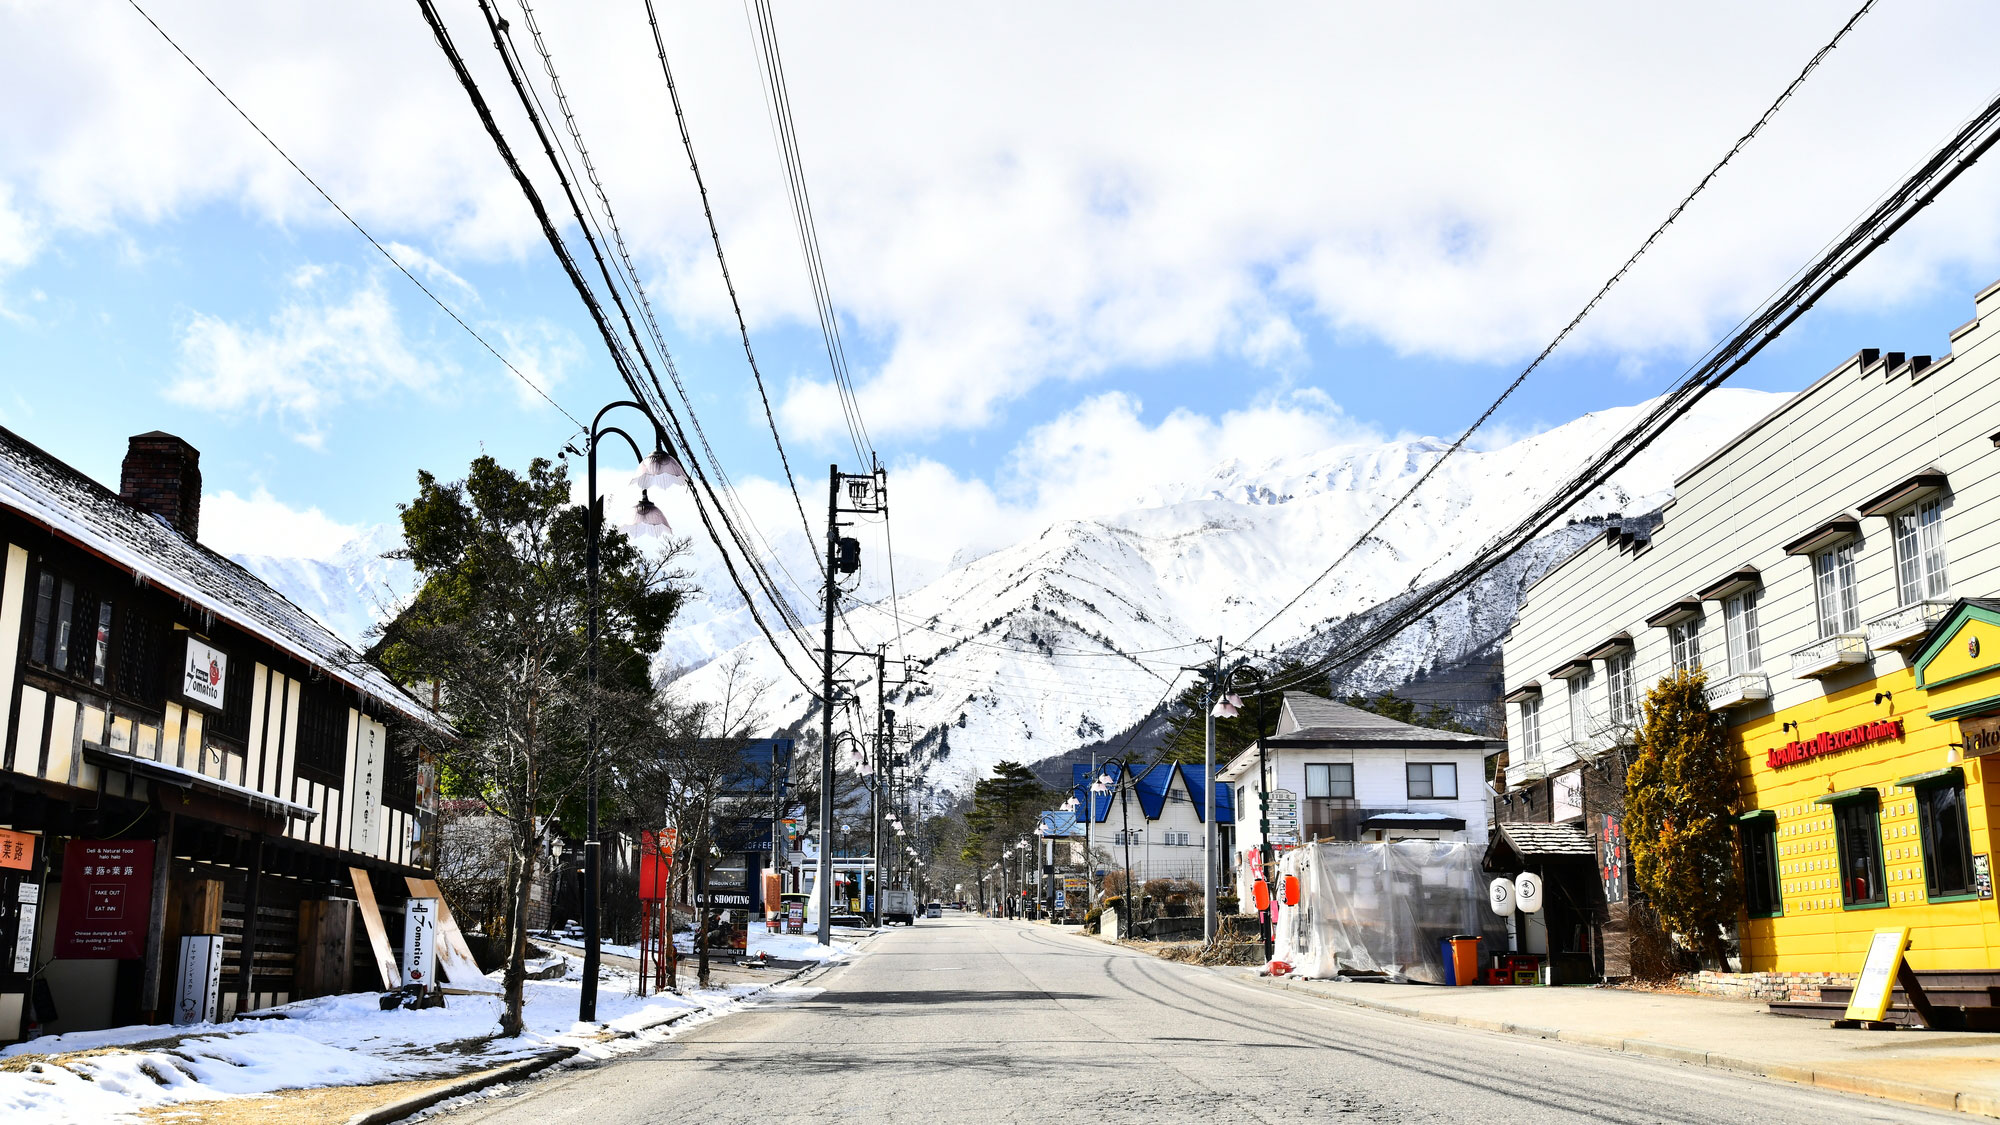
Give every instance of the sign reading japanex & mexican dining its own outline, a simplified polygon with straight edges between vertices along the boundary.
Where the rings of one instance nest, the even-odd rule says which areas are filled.
[[[1810,739],[1793,741],[1784,746],[1771,748],[1767,753],[1767,767],[1775,769],[1798,764],[1823,756],[1886,740],[1901,739],[1904,735],[1903,720],[1899,718],[1865,723],[1841,731],[1823,732]]]
[[[121,840],[97,841],[72,839],[65,850],[54,957],[62,959],[136,959],[144,956],[151,907],[155,842],[151,840]]]

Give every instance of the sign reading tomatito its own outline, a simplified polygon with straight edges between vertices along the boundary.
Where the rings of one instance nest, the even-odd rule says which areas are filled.
[[[1810,739],[1790,742],[1784,746],[1771,748],[1767,753],[1767,767],[1775,769],[1794,765],[1823,756],[1886,740],[1900,739],[1904,736],[1903,721],[1899,719],[1873,721],[1840,731],[1823,732]]]

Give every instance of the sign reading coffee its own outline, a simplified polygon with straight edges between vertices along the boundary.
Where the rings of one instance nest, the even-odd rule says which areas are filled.
[[[188,640],[181,693],[188,701],[213,710],[224,708],[227,664],[227,655],[191,636]]]
[[[1773,747],[1767,753],[1767,767],[1775,769],[1798,764],[1823,756],[1890,739],[1900,739],[1905,735],[1901,718],[1865,723],[1845,730],[1821,733],[1809,739],[1793,741],[1782,747]]]

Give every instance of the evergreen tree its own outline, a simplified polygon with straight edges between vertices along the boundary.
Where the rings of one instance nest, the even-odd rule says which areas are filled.
[[[538,458],[520,475],[481,455],[461,482],[443,483],[421,471],[417,498],[401,508],[405,547],[394,556],[410,560],[422,582],[410,605],[383,629],[373,655],[400,683],[434,685],[441,711],[455,727],[455,738],[422,734],[441,763],[449,792],[479,799],[506,827],[508,912],[503,1035],[519,1035],[526,952],[526,908],[543,837],[560,817],[579,830],[586,724],[596,718],[608,792],[621,764],[636,759],[656,740],[661,724],[646,656],[656,650],[684,595],[671,563],[684,544],[655,557],[642,554],[616,528],[601,528],[598,688],[590,691],[585,672],[586,512],[570,503],[571,484],[562,466]]]
[[[1664,928],[1715,968],[1725,962],[1721,928],[1734,922],[1740,899],[1732,823],[1740,787],[1723,717],[1707,709],[1704,672],[1682,673],[1661,680],[1646,696],[1635,758],[1626,778],[1626,825],[1634,863],[1635,887],[1649,899]]]
[[[962,858],[976,867],[992,861],[1010,843],[1034,832],[1040,813],[1055,803],[1056,792],[1045,786],[1029,768],[1017,762],[1003,761],[995,764],[993,776],[975,782],[972,807],[966,818],[966,831],[960,850]]]

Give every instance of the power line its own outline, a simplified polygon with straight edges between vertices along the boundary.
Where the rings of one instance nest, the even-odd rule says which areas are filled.
[[[1645,414],[1548,495],[1531,515],[1492,541],[1468,563],[1363,632],[1341,656],[1326,654],[1286,681],[1265,686],[1258,694],[1290,687],[1357,661],[1478,580],[1647,447],[1706,395],[1741,369],[2000,141],[2000,96],[1996,96],[1962,125],[1959,131],[1879,200],[1747,318],[1736,332],[1713,348]]]
[[[551,219],[537,189],[525,173],[431,0],[417,0],[418,6],[498,152],[524,194],[564,272],[588,310],[624,382],[638,400],[645,401],[649,398],[633,371],[616,334]],[[757,625],[789,673],[811,695],[814,690],[790,662],[763,619],[737,571],[698,491],[691,490],[697,512],[710,538],[721,555],[727,571]],[[485,0],[479,0],[498,47],[501,41],[495,18]],[[679,434],[678,419],[663,399],[659,403],[686,449],[685,434]],[[502,51],[511,80],[520,90],[520,76]],[[699,462],[689,457],[697,478],[706,484]],[[540,121],[535,119],[537,134],[541,137]]]
[[[738,326],[741,341],[785,475],[808,543],[813,542],[813,535],[782,441],[749,337],[746,320],[727,264],[705,181],[693,148],[690,132],[668,58],[653,1],[645,0],[645,6],[665,84],[672,104],[681,139],[698,191],[720,269]],[[823,572],[824,568],[815,555],[815,566]]]
[[[853,387],[837,317],[826,278],[812,209],[796,138],[796,131],[773,18],[767,0],[755,0],[755,35],[759,45],[758,65],[765,82],[768,108],[786,177],[786,184],[833,377],[857,457],[864,465],[877,463]]]
[[[1615,287],[1732,159],[1761,131],[1833,49],[1872,8],[1878,0],[1866,0],[1830,40],[1818,50],[1751,127],[1695,185],[1579,311],[1463,433],[1320,574],[1239,644],[1237,651],[1285,614],[1365,543],[1454,454],[1470,439]]]
[[[394,267],[517,378],[581,429],[588,428],[583,422],[560,405],[538,384],[518,369],[407,268],[365,228],[280,146],[135,0],[126,1],[263,140]]]

